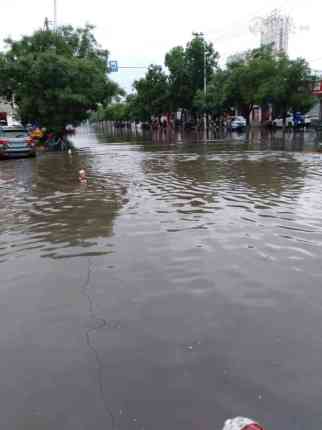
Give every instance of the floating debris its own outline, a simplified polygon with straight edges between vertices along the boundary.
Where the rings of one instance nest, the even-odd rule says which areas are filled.
[[[85,183],[87,182],[87,178],[85,169],[80,169],[79,172],[79,180],[81,183]]]
[[[226,421],[223,430],[264,430],[264,428],[262,427],[252,419],[241,417],[235,417],[237,418],[230,419]]]

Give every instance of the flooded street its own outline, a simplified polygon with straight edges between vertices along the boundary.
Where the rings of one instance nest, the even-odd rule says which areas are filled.
[[[171,140],[97,136],[90,129],[81,129],[74,140],[77,150],[70,156],[64,153],[42,153],[35,159],[0,161],[0,375],[1,429],[10,430],[221,430],[224,420],[239,415],[253,417],[270,430],[318,429],[322,427],[322,153],[316,152],[315,133],[263,135],[258,129],[245,143],[245,137],[236,135],[231,139],[197,143],[199,136],[192,134],[188,140],[178,135],[175,144]],[[78,177],[79,168],[86,168],[89,183],[80,185]]]

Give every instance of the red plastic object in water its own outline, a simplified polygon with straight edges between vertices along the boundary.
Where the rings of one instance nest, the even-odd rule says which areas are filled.
[[[252,419],[241,417],[235,417],[237,418],[230,419],[226,421],[223,430],[264,430],[264,428],[262,427]]]
[[[262,427],[259,425],[255,423],[251,423],[253,424],[248,425],[241,430],[264,430],[263,427]]]

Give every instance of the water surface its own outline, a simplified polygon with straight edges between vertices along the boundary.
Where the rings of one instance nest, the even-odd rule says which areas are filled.
[[[322,281],[321,260],[322,238],[322,154],[317,151],[318,141],[314,133],[268,134],[255,129],[249,136],[235,135],[226,138],[193,134],[173,137],[140,135],[134,136],[124,131],[113,137],[82,128],[75,138],[76,151],[70,156],[60,153],[42,153],[34,160],[1,161],[0,166],[0,348],[1,404],[0,427],[9,430],[149,429],[158,430],[221,429],[224,420],[239,414],[259,419],[268,429],[319,429],[322,424]],[[85,167],[89,177],[87,185],[78,183],[78,170]]]

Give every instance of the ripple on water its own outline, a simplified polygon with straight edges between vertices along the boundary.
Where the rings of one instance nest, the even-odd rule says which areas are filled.
[[[256,238],[255,231],[260,233],[260,239],[255,239],[253,243],[240,246],[263,251],[265,236],[319,247],[321,243],[321,220],[316,214],[322,207],[319,198],[314,199],[313,213],[306,209],[306,201],[319,193],[318,179],[321,174],[320,164],[313,158],[299,157],[281,152],[267,153],[259,151],[239,153],[235,151],[208,152],[204,154],[173,149],[148,152],[142,146],[132,147],[121,144],[90,146],[84,137],[80,153],[70,158],[59,155],[45,157],[38,161],[37,176],[31,164],[24,164],[29,173],[24,173],[24,180],[19,180],[8,166],[5,174],[0,175],[1,197],[6,206],[1,208],[2,230],[11,231],[10,248],[6,238],[1,244],[1,258],[27,252],[53,258],[66,258],[83,254],[75,249],[84,248],[84,252],[109,255],[111,250],[102,239],[113,236],[115,221],[121,216],[127,219],[129,235],[134,240],[147,236],[152,243],[158,232],[173,233],[179,236],[205,232],[226,250],[238,248],[237,240],[247,231]],[[77,181],[77,170],[80,164],[85,166],[90,178],[87,186],[81,187]],[[279,230],[287,230],[293,233],[283,235]],[[54,171],[56,180],[52,181]]]
[[[48,364],[56,366],[53,374],[64,377],[73,350],[81,376],[84,364],[91,367],[79,329],[90,332],[101,361],[99,371],[107,398],[111,392],[116,405],[127,403],[120,412],[120,423],[125,429],[130,421],[150,428],[157,420],[160,428],[170,426],[164,416],[175,426],[220,428],[228,407],[212,396],[215,387],[237,409],[257,410],[271,419],[270,411],[274,410],[277,429],[282,414],[291,429],[295,409],[318,424],[321,401],[321,385],[317,377],[321,372],[321,258],[322,240],[321,159],[312,155],[270,150],[274,142],[264,142],[265,150],[251,140],[251,135],[262,131],[251,130],[248,137],[239,142],[198,144],[195,132],[189,144],[170,145],[166,142],[145,144],[107,137],[98,142],[93,134],[82,134],[76,138],[77,149],[70,158],[64,154],[43,154],[33,161],[28,160],[0,163],[0,279],[4,322],[12,318],[6,328],[11,340],[0,344],[3,355],[17,342],[13,352],[21,348],[27,358],[34,348],[26,339],[36,340],[41,352],[34,351],[33,364],[40,360],[34,375],[48,373]],[[46,391],[46,386],[38,386],[35,378],[16,378],[14,363],[8,367],[9,379],[18,383],[11,413],[26,409],[21,393]],[[86,279],[90,259],[92,264],[88,291],[98,312],[90,319],[80,289]],[[79,167],[85,167],[89,179],[87,185],[78,183]],[[263,388],[269,395],[261,411],[257,394]],[[145,401],[162,406],[159,416],[156,407],[150,415]],[[63,360],[44,360],[47,351]],[[214,422],[214,403],[221,422]],[[72,396],[79,384],[70,384]],[[16,428],[25,420],[18,416]],[[47,312],[49,301],[53,310],[51,315]],[[72,322],[70,334],[64,329]],[[22,323],[24,328],[11,336]]]

